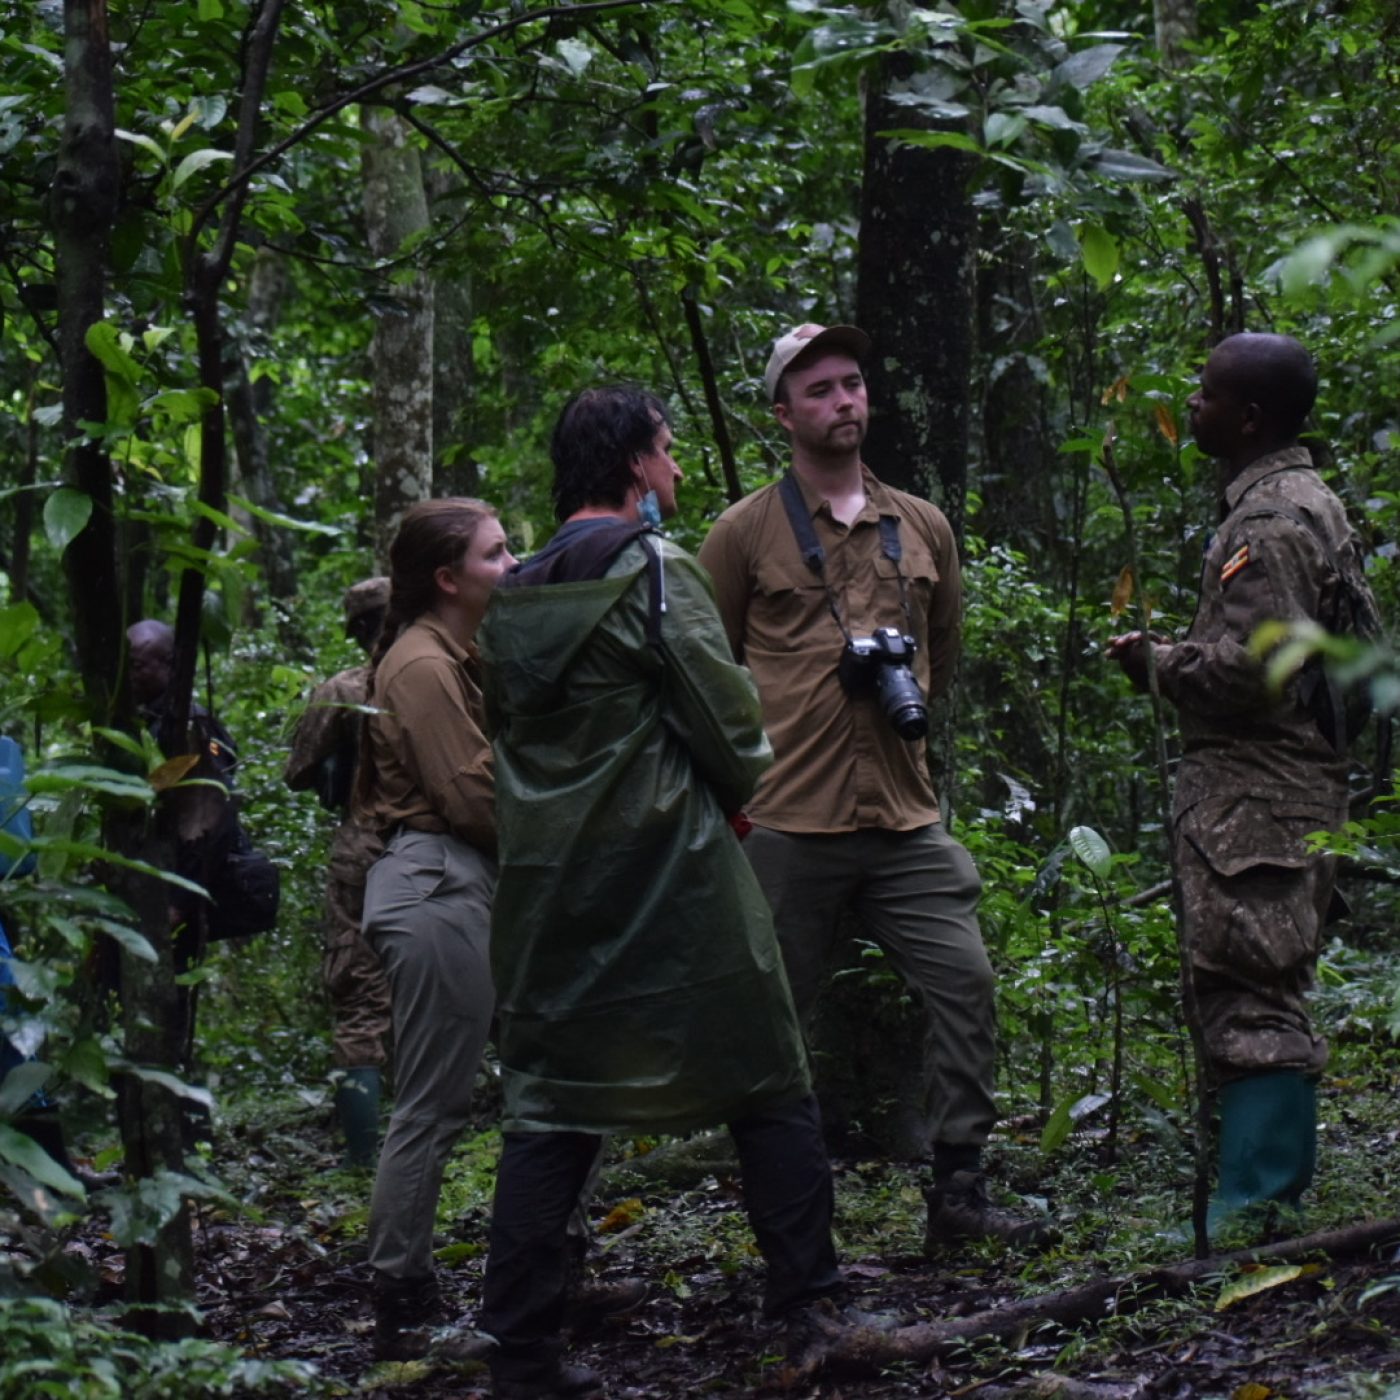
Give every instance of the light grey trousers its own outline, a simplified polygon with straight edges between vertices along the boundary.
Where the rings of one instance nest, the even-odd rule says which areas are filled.
[[[370,1207],[368,1257],[372,1267],[391,1278],[414,1279],[431,1274],[434,1222],[446,1160],[468,1121],[475,1077],[495,1006],[489,955],[490,913],[496,878],[495,861],[448,835],[401,830],[370,870],[366,886],[363,931],[382,962],[390,984],[395,1052],[395,1103],[378,1166]]]
[[[831,834],[792,834],[756,826],[742,844],[771,908],[797,1013],[809,1027],[834,954],[842,913],[849,908],[924,1004],[927,1020],[926,1059],[932,1079],[933,1145],[981,1146],[994,1126],[995,1022],[994,975],[983,944],[976,912],[982,882],[968,852],[939,824],[905,832],[870,829]]]

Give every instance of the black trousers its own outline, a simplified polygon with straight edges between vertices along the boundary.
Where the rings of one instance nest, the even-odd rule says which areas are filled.
[[[567,1262],[566,1227],[600,1143],[597,1135],[573,1132],[505,1133],[495,1195],[480,1328],[500,1341],[500,1349],[492,1363],[494,1373],[524,1379],[551,1372],[560,1354]],[[777,1317],[802,1301],[836,1292],[841,1286],[831,1234],[833,1191],[815,1096],[763,1110],[728,1125],[738,1151],[748,1217],[767,1266],[764,1306],[766,1314]]]

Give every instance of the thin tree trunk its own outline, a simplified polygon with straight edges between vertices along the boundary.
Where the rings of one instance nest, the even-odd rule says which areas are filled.
[[[111,464],[101,441],[88,438],[78,423],[106,421],[108,400],[101,366],[85,347],[87,330],[103,319],[107,247],[118,198],[120,176],[114,136],[114,102],[105,0],[64,0],[66,110],[63,141],[51,196],[56,255],[68,481],[94,502],[90,519],[63,556],[73,597],[75,635],[86,697],[94,722],[135,728],[121,665],[124,642]],[[175,994],[165,903],[159,882],[110,871],[108,881],[132,903],[159,958],[154,967],[121,951],[120,966],[125,1054],[135,1064],[162,1064],[163,1032]],[[158,1229],[155,1245],[135,1245],[126,1252],[126,1295],[141,1311],[133,1320],[146,1331],[164,1335],[181,1327],[182,1312],[156,1310],[189,1297],[193,1274],[188,1210],[183,1206]],[[128,1171],[139,1178],[183,1168],[177,1106],[168,1090],[132,1075],[118,1076],[119,1115]],[[159,863],[162,851],[143,818],[112,807],[104,815],[103,838],[109,848]],[[106,761],[122,762],[116,751]]]
[[[960,541],[963,533],[967,479],[969,403],[974,336],[976,223],[967,188],[972,158],[961,152],[896,145],[878,133],[891,128],[936,124],[889,100],[908,75],[911,60],[901,54],[885,61],[872,74],[865,104],[865,153],[857,291],[857,321],[875,341],[868,371],[871,420],[864,456],[878,477],[887,483],[940,503]]]
[[[1186,47],[1187,42],[1196,38],[1198,30],[1196,0],[1154,0],[1153,11],[1156,46],[1161,64],[1170,71],[1178,71],[1191,65],[1193,57]]]
[[[411,504],[431,496],[433,481],[433,375],[434,291],[431,278],[421,270],[394,285],[395,306],[378,312],[371,349],[376,532],[379,558],[384,559],[404,513]],[[368,138],[363,157],[365,223],[369,245],[377,259],[395,258],[407,238],[428,228],[429,218],[420,159],[409,125],[387,108],[362,108],[362,126]]]
[[[271,469],[265,420],[271,406],[271,379],[264,375],[255,386],[249,374],[246,344],[230,339],[225,356],[225,389],[242,493],[256,506],[279,513],[283,510]],[[249,281],[246,321],[250,337],[264,338],[276,326],[287,281],[284,256],[264,247],[257,252]],[[284,601],[297,595],[297,581],[291,546],[287,532],[254,515],[248,524],[260,545],[267,595]]]

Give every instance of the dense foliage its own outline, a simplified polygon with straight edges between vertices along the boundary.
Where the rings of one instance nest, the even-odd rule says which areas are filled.
[[[65,14],[76,0],[0,0],[0,567],[0,725],[28,748],[40,872],[4,892],[20,936],[19,988],[2,1024],[43,1059],[0,1092],[0,1230],[25,1244],[0,1256],[0,1284],[82,1298],[94,1285],[61,1249],[84,1193],[22,1148],[4,1123],[45,1078],[105,1167],[117,1154],[104,1121],[126,1050],[91,973],[95,943],[111,936],[144,957],[149,945],[99,849],[111,814],[150,811],[155,750],[85,693],[74,648],[80,629],[61,561],[94,509],[64,469],[75,431],[111,458],[122,618],[172,615],[183,571],[200,572],[212,703],[242,741],[246,822],[285,871],[282,927],[250,948],[222,948],[200,975],[207,1087],[225,1104],[280,1084],[317,1097],[326,1067],[324,1017],[314,988],[324,828],[320,812],[279,785],[285,733],[312,682],[353,659],[337,625],[340,591],[375,568],[372,329],[431,283],[434,309],[432,468],[436,490],[476,492],[497,503],[522,554],[549,535],[546,433],[565,396],[598,377],[642,380],[667,397],[687,478],[675,537],[693,547],[727,499],[770,478],[783,455],[760,385],[769,339],[797,319],[852,320],[861,258],[862,93],[880,92],[909,118],[884,138],[956,167],[976,234],[972,379],[941,388],[968,411],[966,657],[938,748],[942,795],[987,884],[983,920],[999,973],[1008,1110],[1031,1115],[1048,1153],[1093,1114],[1174,1134],[1186,1126],[1190,1068],[1175,995],[1176,960],[1149,710],[1101,662],[1102,643],[1146,608],[1168,630],[1189,622],[1203,537],[1214,517],[1213,471],[1189,440],[1183,403],[1210,344],[1233,329],[1283,329],[1312,346],[1323,374],[1311,435],[1371,547],[1374,586],[1390,618],[1400,602],[1393,543],[1400,533],[1400,226],[1392,212],[1400,171],[1393,115],[1400,23],[1388,0],[1200,0],[1202,41],[1186,68],[1162,69],[1143,7],[1086,0],[968,0],[936,6],[708,0],[553,6],[290,5],[280,17],[250,161],[234,169],[238,126],[264,0],[110,1],[119,193],[105,246],[106,316],[86,336],[106,383],[106,418],[65,429],[52,186],[63,152]],[[212,390],[191,306],[192,271],[237,191],[247,191],[217,303],[235,472],[227,501],[200,499]],[[419,160],[429,222],[385,258],[369,254],[362,203],[368,107],[393,113]],[[1392,901],[1373,891],[1360,900],[1354,947],[1328,959],[1329,1007],[1379,1034],[1393,978],[1382,937]],[[151,1240],[182,1198],[219,1195],[217,1181],[192,1176],[119,1189],[101,1203],[120,1242]],[[1103,471],[1106,439],[1125,479],[1142,560],[1131,576],[1124,515]],[[1350,833],[1352,852],[1385,866],[1397,824],[1385,816]],[[146,1395],[168,1393],[134,1349],[101,1374],[147,1366]],[[29,1337],[47,1316],[38,1303],[0,1324]],[[910,272],[941,255],[935,231],[905,254]],[[876,997],[897,1004],[898,984],[875,969]],[[74,1374],[89,1342],[73,1334]]]

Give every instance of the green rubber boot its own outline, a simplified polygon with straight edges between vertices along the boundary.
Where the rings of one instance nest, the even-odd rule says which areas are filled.
[[[346,1145],[346,1151],[343,1166],[355,1168],[371,1168],[376,1164],[378,1146],[381,1075],[377,1067],[364,1066],[345,1069],[335,1094],[335,1106]]]
[[[1301,1195],[1313,1179],[1316,1157],[1316,1082],[1297,1071],[1271,1071],[1232,1081],[1220,1089],[1219,1172],[1216,1193],[1209,1206],[1208,1227],[1213,1239],[1217,1230],[1235,1224],[1259,1224],[1268,1230],[1280,1213],[1298,1212]]]

